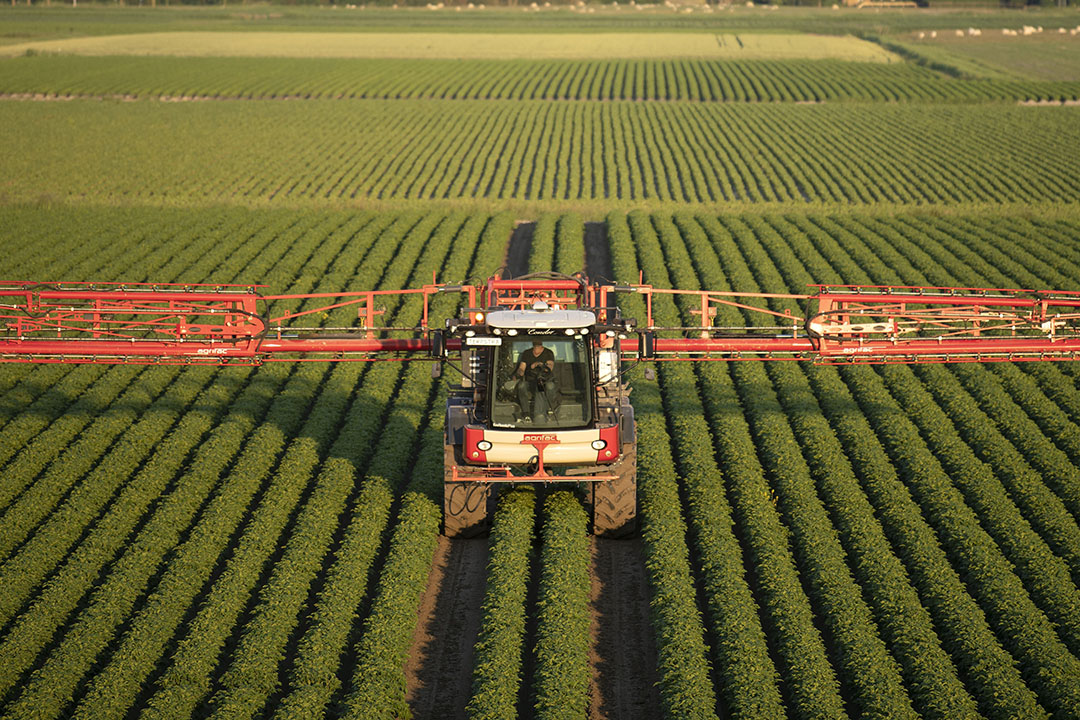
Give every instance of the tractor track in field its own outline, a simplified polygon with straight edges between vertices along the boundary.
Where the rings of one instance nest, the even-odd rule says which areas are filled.
[[[590,597],[591,626],[589,720],[646,720],[660,716],[660,702],[658,690],[657,651],[650,615],[649,592],[640,537],[616,540],[592,537],[590,541],[592,583]],[[615,281],[606,226],[604,222],[586,222],[584,234],[586,274],[595,282],[611,283]],[[614,298],[609,297],[609,305],[614,306]]]
[[[464,720],[466,704],[470,697],[474,647],[481,624],[481,608],[484,598],[488,554],[487,539],[450,539],[440,535],[427,586],[421,601],[419,618],[405,670],[407,686],[406,698],[416,720]]]
[[[618,540],[593,538],[591,544],[592,566],[592,584],[590,601],[592,646],[589,659],[591,672],[589,720],[646,720],[660,716],[660,706],[656,672],[657,653],[649,613],[649,597],[640,538]]]
[[[536,223],[529,221],[517,221],[507,246],[506,253],[503,265],[505,278],[513,278],[528,274],[529,260]]]

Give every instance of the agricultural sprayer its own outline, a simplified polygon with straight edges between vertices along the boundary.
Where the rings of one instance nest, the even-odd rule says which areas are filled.
[[[416,289],[268,296],[259,285],[235,285],[0,282],[0,362],[215,365],[257,365],[269,362],[432,360],[435,375],[449,365],[456,379],[448,388],[445,426],[444,531],[452,537],[485,531],[496,488],[505,483],[577,483],[585,487],[595,534],[619,536],[636,529],[636,431],[625,368],[634,361],[801,360],[832,364],[1080,360],[1080,293],[1007,289],[823,285],[804,295],[669,290],[642,284],[595,284],[584,277],[545,273],[510,279],[494,277],[479,285],[428,284]],[[679,295],[693,304],[699,322],[687,327],[658,327],[653,323],[652,302],[660,294]],[[424,310],[417,327],[381,326],[380,304],[389,295],[421,296]],[[348,327],[304,327],[303,317],[355,306],[358,320]],[[761,325],[718,328],[714,319],[719,305],[734,306],[762,319]],[[429,301],[441,294],[458,294],[461,311],[442,323],[429,318]],[[636,293],[644,299],[645,317],[624,318],[613,299],[620,293]],[[770,311],[753,303],[776,298],[798,300],[808,309],[804,315]],[[274,303],[308,303],[305,309],[274,316]]]

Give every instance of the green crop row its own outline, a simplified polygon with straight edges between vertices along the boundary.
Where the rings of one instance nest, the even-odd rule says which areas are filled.
[[[709,666],[704,624],[697,606],[681,498],[660,394],[655,384],[640,381],[632,395],[638,432],[638,493],[647,570],[652,594],[652,616],[657,645],[661,700],[666,712],[673,716],[714,717],[716,701]],[[633,237],[625,215],[612,212],[606,220],[615,278],[623,282],[635,282],[639,274]],[[639,296],[623,296],[618,300],[624,316],[645,320],[645,305]]]
[[[958,494],[948,495],[937,459],[930,456],[914,427],[898,419],[899,406],[882,385],[868,382],[875,376],[852,369],[846,378],[859,399],[864,411],[923,506],[922,512],[937,529],[950,554],[950,559],[960,567],[974,594],[1004,638],[1005,643],[1025,666],[1042,665],[1038,678],[1029,681],[1049,707],[1068,713],[1072,702],[1065,680],[1073,661],[1052,632],[1048,633],[1046,621],[1000,559],[995,559],[996,548],[974,523],[964,521],[965,513],[970,513]],[[1000,690],[980,696],[980,702],[995,705],[1002,711],[1001,701],[1011,697],[1013,703],[1024,703],[1031,714],[1030,697]],[[888,381],[911,372],[902,368],[887,368],[881,375]],[[873,251],[881,251],[871,234],[859,226],[860,241],[868,240]],[[907,391],[898,400],[907,409],[915,399]],[[906,261],[897,257],[889,266],[901,269]],[[861,282],[863,277],[861,270],[845,279]],[[854,240],[847,232],[835,232],[833,237]],[[993,645],[985,643],[977,646],[982,652],[991,651]],[[977,682],[990,682],[992,677],[974,677]],[[1006,681],[1016,686],[1006,675],[992,682]],[[960,656],[956,658],[963,669],[967,658]],[[1046,577],[1040,576],[1040,582],[1052,581],[1053,573]],[[915,417],[920,413],[917,406],[909,410]],[[934,584],[942,582],[940,574]]]
[[[828,100],[972,102],[990,100],[1071,99],[1080,96],[1080,86],[1075,82],[972,80],[950,77],[912,63],[865,63],[837,60],[561,60],[446,61],[442,60],[111,57],[38,56],[7,59],[0,74],[0,91],[13,94],[84,95],[244,99],[371,99],[639,100],[753,102],[811,102]]]
[[[209,492],[209,487],[193,483],[173,486],[176,470],[197,444],[206,443],[205,434],[214,421],[217,405],[205,405],[211,398],[221,402],[244,387],[247,371],[241,371],[240,382],[231,382],[224,376],[199,396],[199,411],[185,415],[176,428],[157,448],[154,456],[126,483],[117,499],[50,580],[5,639],[9,662],[5,663],[5,688],[23,667],[15,657],[29,658],[44,644],[53,630],[92,585],[104,564],[109,561],[148,507],[162,491],[172,486],[177,494],[197,498],[200,491]],[[73,498],[82,502],[65,505],[64,524],[47,520],[11,562],[22,564],[22,570],[11,575],[10,593],[5,596],[10,608],[18,607],[37,580],[52,569],[72,541],[71,532],[79,534],[94,517],[104,500],[93,485],[83,482],[76,487]],[[143,535],[158,548],[168,548],[168,532],[160,539],[150,534],[157,525],[152,519]],[[140,568],[153,568],[152,553],[145,549],[130,556]],[[177,516],[172,515],[166,526],[177,531],[182,527]],[[194,499],[194,505],[186,505],[186,512],[194,512],[202,500]],[[308,244],[323,242],[319,234],[312,234]],[[174,512],[169,503],[162,513]],[[107,468],[112,462],[109,455],[104,462]],[[266,238],[274,233],[269,227]],[[120,585],[125,590],[131,585]]]
[[[472,694],[465,709],[470,720],[498,719],[516,717],[521,679],[527,610],[526,593],[532,554],[531,550],[535,510],[535,495],[532,487],[527,486],[501,493],[493,522],[489,544],[489,558],[480,632],[474,651]]]
[[[746,408],[750,426],[743,423],[714,427],[713,434],[723,446],[751,430],[756,445],[767,448],[759,453],[761,468],[748,456],[750,445],[744,438],[741,449],[725,448],[719,455],[730,468],[725,474],[737,521],[743,526],[758,577],[756,582],[762,593],[762,604],[772,623],[782,664],[779,669],[791,707],[800,715],[840,717],[843,713],[836,675],[829,663],[822,637],[814,627],[811,606],[799,585],[794,559],[788,548],[778,512],[772,501],[774,494],[766,482],[763,470],[776,473],[769,461],[779,462],[786,459],[760,427],[755,427],[753,408]],[[699,287],[692,263],[670,220],[658,223],[660,233],[647,215],[631,213],[631,224],[641,263],[646,270],[646,278],[661,286],[677,285],[690,291]],[[665,326],[687,325],[691,322],[689,312],[694,306],[692,299],[679,307],[669,298],[654,299],[654,313],[658,324]],[[747,402],[724,394],[725,387],[712,387],[704,386],[705,404],[711,414],[716,414],[716,404]],[[662,378],[664,384],[674,380],[672,394],[683,394],[696,390],[691,376],[678,377],[679,370],[665,368]],[[759,381],[751,387],[756,394],[762,392]],[[734,465],[741,460],[750,467]],[[693,440],[687,435],[684,442]]]
[[[559,215],[552,213],[542,213],[535,223],[531,241],[528,268],[529,273],[551,271],[555,269],[556,235],[555,236]]]
[[[552,269],[568,275],[584,270],[585,259],[584,224],[581,216],[576,213],[569,213],[559,217],[556,242],[556,251]]]
[[[535,611],[537,625],[533,684],[535,716],[539,720],[586,718],[588,707],[590,628],[590,556],[587,532],[588,518],[578,498],[570,491],[556,491],[549,494],[544,503],[539,585]]]
[[[391,539],[386,562],[355,652],[358,659],[346,703],[356,715],[396,717],[405,715],[405,681],[402,668],[416,622],[417,605],[430,565],[441,514],[441,484],[443,395],[437,392],[424,412],[426,416],[420,463],[413,467]],[[355,610],[367,598],[368,578],[390,515],[397,477],[410,472],[402,466],[412,455],[380,446],[351,510],[353,518],[346,528],[335,561],[330,567],[309,627],[302,637],[290,689],[278,712],[283,716],[295,717],[300,713],[318,717],[338,687],[337,666],[347,642]],[[472,215],[455,233],[448,258],[439,271],[448,277],[467,277],[471,265],[473,272],[490,272],[490,258],[499,256],[505,240],[507,216]],[[402,382],[411,392],[431,392],[433,382],[425,363],[410,369]],[[413,438],[415,429],[404,424],[409,417],[396,409],[384,426],[384,434]],[[442,295],[432,302],[430,321],[437,324],[454,312],[458,299]],[[407,412],[416,412],[415,401]],[[437,445],[429,446],[438,434]]]
[[[363,391],[354,395],[363,371],[360,363],[342,363],[332,368],[301,432],[282,456],[274,482],[286,490],[281,499],[265,496],[266,517],[253,517],[252,526],[279,536],[279,513],[290,512],[288,536],[270,575],[261,582],[258,604],[245,623],[224,671],[214,686],[210,702],[217,717],[249,717],[260,710],[277,686],[284,649],[326,553],[357,476],[367,469],[364,484],[379,485],[392,498],[410,456],[419,423],[425,414],[431,376],[418,364],[406,369],[392,362],[373,366],[363,378]],[[231,598],[246,598],[250,590],[230,593],[228,580],[240,587],[258,576],[254,569],[266,562],[269,546],[259,548],[258,534],[244,534],[234,557],[240,558],[252,536],[251,570],[230,566],[217,582],[196,622],[204,621],[200,628],[189,627],[189,638],[175,657],[173,679],[206,676],[213,668],[214,656],[237,621],[221,622],[222,618],[235,618],[242,607]],[[402,237],[382,282],[391,287],[422,282],[441,262],[464,218],[425,216]],[[190,682],[176,682],[153,700],[164,715],[183,707],[192,712],[199,697]],[[419,322],[421,310],[419,298],[399,296],[386,302],[387,324],[408,326]],[[375,528],[371,537],[376,543],[382,534]],[[177,703],[177,695],[188,703]]]
[[[642,200],[657,203],[778,202],[872,203],[1071,202],[1080,197],[1080,169],[1068,160],[1079,137],[1069,109],[917,104],[814,105],[597,102],[463,101],[451,104],[357,100],[349,103],[195,103],[168,105],[96,103],[0,103],[0,122],[24,129],[3,139],[12,200],[30,200],[42,194],[82,200],[167,203],[390,199]],[[115,129],[167,122],[173,132],[141,134],[138,142],[122,143]],[[177,145],[191,148],[183,162],[157,163]],[[72,123],[84,128],[75,142],[62,131]],[[1023,126],[1025,133],[1002,133],[1000,127]],[[368,121],[354,124],[358,112]]]
[[[247,449],[234,463],[228,482],[218,488],[213,501],[204,509],[198,527],[190,529],[187,541],[176,551],[155,590],[145,601],[115,653],[87,689],[89,703],[116,703],[127,692],[133,693],[139,689],[139,678],[152,669],[157,657],[152,649],[168,640],[202,582],[192,583],[202,573],[209,573],[237,524],[240,514],[279,455],[289,433],[302,423],[313,386],[297,372],[281,392],[264,425],[246,439]],[[93,601],[12,707],[33,703],[40,708],[46,708],[45,697],[55,703],[82,674],[75,669],[89,660],[87,650],[111,635],[144,590],[146,581],[156,570],[163,549],[158,543],[184,528],[162,532],[153,518],[144,530],[157,529],[157,535],[145,534],[146,551],[127,554],[96,593]],[[221,457],[207,454],[202,465],[197,460],[175,485],[182,491],[169,512],[192,513],[200,506],[233,453],[222,453],[222,445],[204,441],[199,451],[215,449]],[[323,247],[328,227],[309,228],[311,239],[292,248],[284,241],[282,251],[295,250],[294,261],[301,265]],[[242,440],[230,431],[251,427],[248,420],[235,424],[226,418],[224,443]],[[289,369],[268,368],[260,373],[278,384],[290,375]],[[334,243],[340,247],[347,238],[343,232]],[[187,494],[189,483],[194,492]]]

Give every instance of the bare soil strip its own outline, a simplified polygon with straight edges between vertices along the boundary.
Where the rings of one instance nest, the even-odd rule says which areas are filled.
[[[504,277],[509,279],[521,276],[527,273],[531,248],[532,239],[536,223],[519,221],[515,226],[507,247],[506,257],[504,261],[505,270]]]
[[[586,272],[592,282],[610,283],[614,282],[610,253],[605,223],[601,222],[586,222],[584,231],[585,253],[585,262]],[[613,299],[610,305],[614,305]]]
[[[470,696],[474,646],[480,626],[488,554],[487,539],[450,539],[440,536],[428,584],[422,599],[419,618],[406,668],[407,693],[406,698],[416,720],[465,720],[465,706]]]
[[[591,600],[592,620],[591,630],[593,647],[590,655],[591,677],[589,716],[591,720],[648,720],[661,716],[656,672],[657,654],[649,612],[649,597],[640,538],[614,540],[594,538],[592,544],[593,575]]]

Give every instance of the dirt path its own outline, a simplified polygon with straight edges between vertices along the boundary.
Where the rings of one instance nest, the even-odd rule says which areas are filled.
[[[586,222],[584,235],[585,249],[585,262],[586,272],[592,282],[610,283],[614,281],[605,222]]]
[[[532,239],[536,223],[520,221],[516,224],[508,244],[504,263],[505,269],[504,278],[514,278],[528,273],[529,261]]]
[[[474,646],[480,626],[488,552],[486,539],[450,539],[440,536],[429,580],[421,604],[419,618],[406,668],[407,692],[406,698],[416,720],[465,720],[464,708],[470,696]]]
[[[591,720],[650,720],[660,715],[656,668],[657,655],[649,613],[649,597],[640,538],[613,540],[594,538],[592,542],[593,575],[591,601],[593,646],[590,655],[591,675],[589,716]]]

